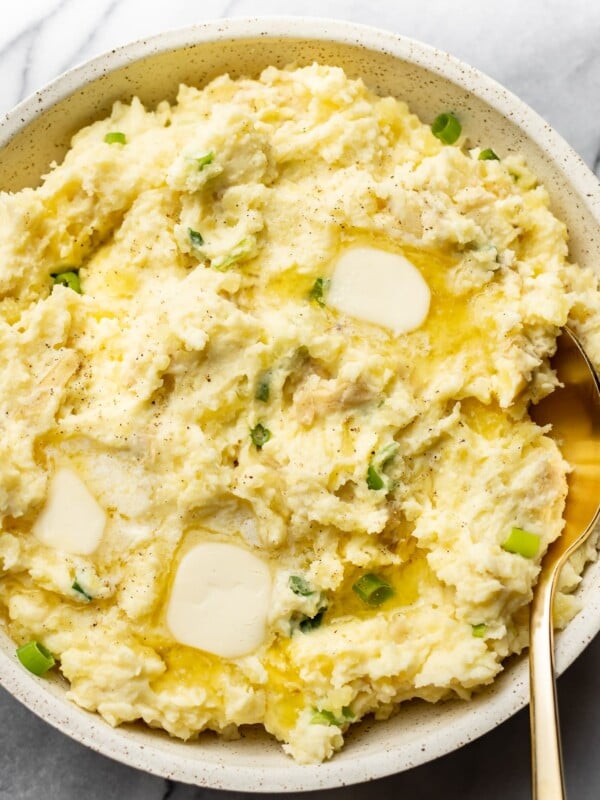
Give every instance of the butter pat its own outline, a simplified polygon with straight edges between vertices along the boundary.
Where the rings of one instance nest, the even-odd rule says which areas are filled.
[[[170,596],[167,614],[167,624],[172,634],[180,643],[227,658],[233,658],[247,654],[257,649],[265,639],[267,618],[271,591],[271,575],[267,564],[243,548],[222,542],[200,543],[184,555],[178,567]]]
[[[354,247],[345,251],[336,262],[327,298],[327,305],[356,318],[388,328],[396,334],[406,333],[421,326],[427,317],[430,304],[430,290],[419,270],[403,256],[373,247]]]
[[[46,504],[34,524],[32,530],[37,539],[46,545],[71,554],[90,555],[98,546],[103,534],[106,522],[106,515],[82,480],[72,469],[60,468],[51,479]]]

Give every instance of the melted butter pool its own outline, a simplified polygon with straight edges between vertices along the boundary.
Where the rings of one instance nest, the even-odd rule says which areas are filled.
[[[408,561],[399,565],[371,568],[354,566],[347,570],[342,585],[330,599],[329,607],[326,613],[326,623],[330,624],[339,619],[346,617],[365,619],[379,613],[389,613],[417,602],[423,583],[434,581],[434,577],[427,563],[424,552],[419,551]],[[394,595],[380,606],[371,606],[364,602],[352,589],[353,585],[363,574],[373,572],[390,584],[394,590]]]

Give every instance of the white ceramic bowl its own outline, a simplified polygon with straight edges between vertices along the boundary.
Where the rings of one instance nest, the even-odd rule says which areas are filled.
[[[550,192],[555,213],[569,225],[571,256],[583,265],[600,266],[600,188],[595,178],[569,146],[522,102],[484,75],[445,53],[397,35],[348,23],[304,18],[273,18],[218,21],[164,34],[119,48],[67,73],[19,105],[0,122],[0,188],[14,190],[37,183],[53,159],[61,160],[72,133],[88,122],[109,112],[112,101],[138,95],[149,106],[164,98],[174,98],[179,82],[201,85],[221,73],[256,75],[264,66],[319,61],[344,67],[351,77],[361,76],[375,92],[401,97],[426,122],[441,111],[456,110],[470,140],[503,153],[521,151]],[[299,766],[284,755],[278,744],[252,729],[235,742],[224,742],[209,734],[187,744],[140,726],[109,727],[100,717],[87,713],[65,700],[66,683],[57,676],[40,680],[25,672],[15,659],[13,642],[0,630],[0,681],[5,688],[43,719],[84,744],[125,763],[172,779],[218,788],[262,792],[310,790],[359,782],[404,770],[456,749],[501,723],[527,703],[528,688],[526,659],[513,659],[498,680],[469,703],[455,701],[439,705],[407,703],[394,719],[374,724],[364,723],[349,735],[345,749],[330,762],[319,766]],[[598,562],[588,567],[578,594],[585,608],[557,639],[557,666],[562,672],[600,629],[600,566]]]

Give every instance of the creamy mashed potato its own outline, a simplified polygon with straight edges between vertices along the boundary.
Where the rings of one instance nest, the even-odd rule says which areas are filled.
[[[527,645],[527,610],[544,551],[562,530],[567,466],[554,442],[528,418],[527,405],[553,390],[556,380],[548,364],[559,330],[568,320],[600,363],[597,278],[567,261],[566,227],[550,213],[547,193],[518,156],[482,161],[473,141],[444,146],[401,100],[377,97],[338,68],[315,65],[300,69],[266,69],[258,80],[219,78],[202,90],[181,86],[177,102],[148,111],[136,100],[76,134],[62,164],[53,167],[39,188],[0,196],[0,608],[16,644],[37,640],[55,655],[74,702],[99,713],[112,725],[139,719],[187,740],[207,728],[233,736],[240,725],[263,724],[298,762],[320,762],[341,747],[347,726],[370,713],[386,718],[403,699],[464,697],[499,674],[504,659]],[[570,592],[592,550],[591,544],[564,572],[557,607],[559,625],[578,610]],[[349,258],[370,271],[373,293],[348,282]],[[509,552],[514,528],[527,531],[534,553]]]

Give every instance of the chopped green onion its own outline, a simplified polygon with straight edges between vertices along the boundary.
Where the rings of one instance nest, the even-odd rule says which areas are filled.
[[[316,724],[342,726],[345,722],[353,720],[355,716],[351,709],[347,705],[341,709],[342,719],[338,719],[333,712],[326,709],[321,709],[313,708],[313,715],[311,719],[311,724]]]
[[[369,573],[364,575],[353,584],[352,589],[363,601],[372,606],[378,606],[385,602],[394,595],[394,589],[389,583],[373,573]]]
[[[31,641],[16,649],[16,655],[23,666],[35,675],[41,676],[55,665],[55,660],[51,653],[40,643],[35,641]]]
[[[270,440],[271,436],[271,432],[259,422],[250,432],[251,439],[254,444],[259,450]]]
[[[319,609],[315,616],[303,618],[298,624],[299,630],[303,633],[307,633],[315,629],[319,628],[323,620],[327,607],[325,606]]]
[[[480,623],[472,626],[472,636],[479,638],[484,638],[486,631],[486,627],[487,627],[485,623]]]
[[[454,144],[461,135],[462,127],[458,119],[452,113],[445,113],[437,116],[431,125],[431,129],[434,136],[444,143],[450,145]]]
[[[383,479],[372,465],[369,465],[367,472],[366,482],[369,489],[377,491],[383,489],[385,485],[384,479]]]
[[[319,276],[315,281],[309,293],[309,298],[315,301],[319,305],[323,307],[325,304],[324,296],[329,286],[330,281]]]
[[[304,578],[300,576],[293,575],[289,577],[289,588],[296,594],[302,596],[308,596],[316,593],[315,592]]]
[[[499,158],[495,152],[490,148],[486,148],[479,153],[478,160],[499,160]]]
[[[538,552],[540,544],[540,535],[532,533],[516,527],[513,527],[510,534],[502,546],[504,550],[511,553],[518,554],[526,558],[534,558]]]
[[[392,460],[398,451],[399,446],[397,442],[393,441],[382,448],[375,454],[369,465],[367,472],[366,480],[368,488],[375,491],[383,489],[389,491],[391,487],[390,479],[385,475],[380,474]]]
[[[214,159],[214,152],[210,151],[209,152],[199,157],[192,158],[198,166],[199,171],[203,170],[204,168],[212,163]]]
[[[67,287],[80,294],[82,293],[78,269],[70,269],[65,271],[50,273],[53,281],[53,285],[62,285]]]
[[[203,245],[204,241],[203,237],[200,232],[197,231],[190,228],[188,228],[188,235],[193,247],[199,247]]]
[[[122,144],[126,144],[127,140],[125,134],[121,132],[110,132],[105,135],[104,140],[106,143],[111,144],[117,143]]]
[[[256,247],[256,242],[255,237],[251,236],[243,239],[226,255],[217,257],[211,260],[211,266],[221,271],[223,271],[235,263],[241,260],[249,257],[254,254]]]
[[[378,469],[383,469],[390,463],[396,454],[399,448],[399,444],[397,442],[393,441],[379,450],[374,457],[371,463]]]
[[[255,392],[255,399],[265,403],[269,401],[270,393],[270,386],[271,372],[265,372],[260,377],[257,384]]]
[[[80,594],[88,601],[92,601],[93,597],[83,589],[77,580],[75,580],[72,585],[72,589],[79,594]]]
[[[313,715],[311,719],[311,724],[316,724],[338,726],[341,724],[332,712],[328,710],[320,710],[315,708],[313,711]]]

